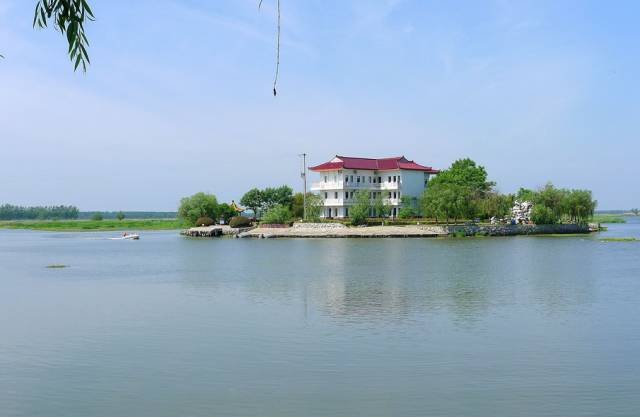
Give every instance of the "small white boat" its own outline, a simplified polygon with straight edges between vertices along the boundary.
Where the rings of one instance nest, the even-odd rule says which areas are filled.
[[[124,234],[120,237],[114,238],[108,238],[111,240],[138,240],[140,239],[140,235],[139,234],[135,234],[123,233]]]

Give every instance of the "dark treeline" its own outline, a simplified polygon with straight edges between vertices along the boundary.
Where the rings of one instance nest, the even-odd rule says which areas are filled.
[[[29,220],[68,219],[77,219],[79,215],[79,211],[77,207],[60,205],[61,206],[45,206],[27,207],[5,204],[0,207],[0,220]]]
[[[125,219],[175,219],[177,215],[177,212],[166,212],[144,211],[83,211],[79,213],[78,218],[84,220],[92,219],[96,214],[100,214],[105,219],[117,219],[119,214],[123,214]]]

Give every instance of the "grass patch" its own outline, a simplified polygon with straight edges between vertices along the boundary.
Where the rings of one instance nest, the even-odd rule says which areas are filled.
[[[47,265],[46,268],[53,269],[60,269],[69,267],[68,265],[58,264],[50,264],[52,265]]]
[[[62,220],[40,221],[8,221],[0,222],[0,229],[18,229],[31,230],[54,231],[106,231],[143,230],[172,230],[184,228],[184,225],[180,220],[174,219],[126,219],[121,221],[115,220],[104,220],[100,221],[90,220]]]
[[[611,237],[613,238],[604,238],[600,239],[600,241],[607,242],[640,242],[640,239],[639,239],[632,237],[625,237],[615,238]]]
[[[598,215],[594,215],[593,219],[591,221],[595,223],[626,223],[625,219],[619,215],[605,214],[596,214]]]
[[[569,233],[563,234],[559,233],[556,233],[552,234],[537,234],[532,236],[541,237],[588,237],[589,235],[585,233]]]

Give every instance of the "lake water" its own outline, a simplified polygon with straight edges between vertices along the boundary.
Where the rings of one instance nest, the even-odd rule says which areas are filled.
[[[140,241],[111,241],[111,233],[63,233],[0,231],[0,416],[42,417],[337,416],[640,416],[640,243],[603,243],[599,236],[640,236],[640,222],[631,223],[611,226],[609,232],[587,237],[526,237],[462,239],[415,239],[257,240],[235,239],[189,240],[170,232],[144,232]],[[48,264],[70,265],[64,269],[45,269]]]

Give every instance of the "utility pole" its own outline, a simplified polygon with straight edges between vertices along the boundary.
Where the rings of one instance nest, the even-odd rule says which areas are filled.
[[[306,201],[307,188],[306,173],[307,172],[306,165],[306,159],[307,153],[303,153],[298,155],[303,158],[303,165],[301,175],[301,177],[303,181],[303,220],[306,220],[306,210],[307,212]]]

